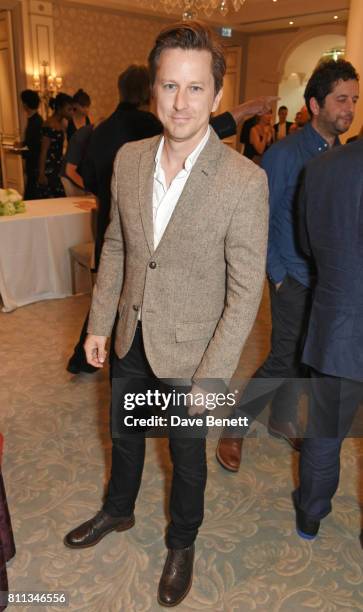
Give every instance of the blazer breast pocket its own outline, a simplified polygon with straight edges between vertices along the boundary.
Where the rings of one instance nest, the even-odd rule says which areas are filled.
[[[185,342],[202,339],[209,338],[213,336],[215,329],[218,323],[219,319],[212,319],[214,320],[199,322],[194,322],[176,323],[176,342]]]

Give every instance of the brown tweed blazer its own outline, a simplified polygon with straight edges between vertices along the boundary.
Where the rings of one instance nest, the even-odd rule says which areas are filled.
[[[261,297],[264,279],[268,224],[268,191],[266,175],[260,168],[222,143],[212,129],[210,137],[194,166],[163,236],[155,251],[153,245],[152,193],[155,157],[160,137],[126,144],[120,149],[115,160],[112,190],[111,220],[106,233],[97,280],[93,294],[88,333],[110,336],[118,308],[119,317],[114,348],[121,359],[131,347],[141,307],[143,336],[147,358],[154,373],[161,378],[192,378],[196,381],[207,378],[230,378],[236,368],[242,349],[254,322]]]

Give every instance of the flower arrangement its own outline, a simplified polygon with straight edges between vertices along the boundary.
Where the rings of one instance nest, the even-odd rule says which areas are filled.
[[[25,212],[26,210],[25,202],[22,199],[21,195],[14,189],[0,189],[0,216],[14,215],[16,214]]]

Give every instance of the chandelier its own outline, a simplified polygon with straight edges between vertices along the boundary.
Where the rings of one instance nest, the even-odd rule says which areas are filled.
[[[152,0],[147,3],[154,10],[162,9],[168,13],[174,12],[175,10],[180,9],[182,13],[183,20],[195,19],[203,13],[205,16],[210,17],[215,13],[225,17],[233,8],[235,12],[239,11],[245,2],[245,0]],[[137,0],[141,3],[145,3],[145,0]]]
[[[57,76],[50,73],[49,62],[44,60],[40,65],[40,70],[33,74],[33,89],[38,91],[41,102],[42,113],[45,118],[49,116],[50,99],[56,95],[61,88],[63,80],[61,76]]]

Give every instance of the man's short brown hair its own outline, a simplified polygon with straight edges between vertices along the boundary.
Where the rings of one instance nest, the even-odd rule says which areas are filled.
[[[122,72],[118,78],[118,87],[121,98],[123,102],[127,102],[137,107],[150,103],[150,84],[148,68],[143,65],[132,64],[123,72]]]
[[[160,32],[156,39],[154,46],[149,55],[148,60],[150,73],[151,85],[154,84],[160,56],[163,50],[167,49],[180,48],[186,50],[205,50],[211,52],[211,66],[214,79],[215,91],[216,95],[222,87],[224,75],[226,71],[226,64],[222,48],[212,33],[207,27],[196,21],[191,21],[187,22],[180,22],[167,27]]]

